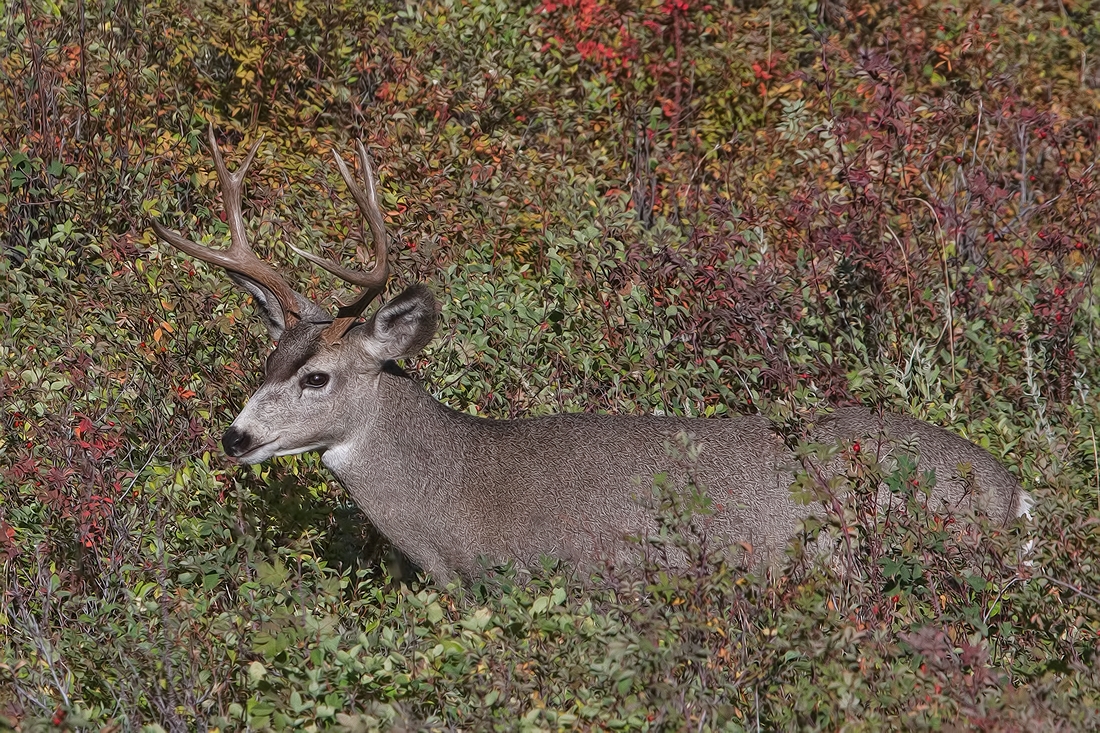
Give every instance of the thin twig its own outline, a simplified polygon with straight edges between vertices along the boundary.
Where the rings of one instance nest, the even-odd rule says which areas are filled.
[[[1001,600],[1003,596],[1011,586],[1020,581],[1021,577],[1016,577],[1009,580],[999,592],[983,616],[983,623],[987,625],[994,609]]]
[[[1045,574],[1041,574],[1035,577],[1044,580],[1069,590],[1094,603],[1100,606],[1100,598],[1080,589],[1069,583],[1057,579]]]
[[[1092,443],[1094,459],[1094,481],[1097,492],[1098,509],[1100,509],[1100,457],[1098,455],[1095,432],[1092,426],[1090,426],[1090,435]]]
[[[906,274],[906,282],[909,296],[908,307],[910,317],[916,324],[916,320],[913,308],[914,294],[913,296],[912,280],[906,251],[902,243],[897,235],[888,224],[884,226],[898,246],[902,256]]]
[[[957,382],[955,362],[956,363],[953,321],[952,293],[947,263],[946,240],[939,217],[933,206],[926,200],[916,197],[905,197],[904,201],[916,201],[927,207],[935,220],[937,236],[940,246],[945,288],[945,301],[951,360],[951,374],[953,382]]]

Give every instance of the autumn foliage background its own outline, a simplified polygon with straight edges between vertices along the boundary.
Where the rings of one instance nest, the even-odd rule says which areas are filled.
[[[1100,531],[1096,261],[1100,244],[1100,2],[662,1],[428,2],[24,1],[5,3],[0,35],[0,427],[0,727],[98,729],[389,728],[713,730],[914,728],[1021,731],[1094,728],[1099,725]],[[969,532],[924,508],[911,469],[886,470],[849,445],[851,506],[794,542],[789,563],[774,572],[728,565],[690,534],[691,507],[669,498],[666,541],[689,545],[697,562],[681,574],[579,577],[554,564],[528,574],[504,569],[463,590],[386,579],[386,549],[313,455],[242,468],[225,460],[215,442],[257,382],[268,339],[246,299],[217,272],[156,242],[147,224],[152,215],[216,243],[228,239],[204,133],[211,121],[231,159],[264,134],[245,197],[254,244],[308,294],[331,305],[340,287],[295,256],[286,243],[348,259],[360,225],[329,157],[360,136],[376,157],[398,273],[391,290],[426,281],[444,303],[440,335],[412,369],[443,402],[477,414],[504,418],[567,410],[705,415],[758,411],[792,432],[811,411],[855,402],[914,414],[987,446],[1035,496],[1031,565],[1019,561],[1020,528]],[[840,572],[799,550],[818,531],[853,537]],[[908,499],[911,512],[884,522],[858,500],[882,480]]]

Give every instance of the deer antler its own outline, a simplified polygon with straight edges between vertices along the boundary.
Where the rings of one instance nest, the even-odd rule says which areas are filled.
[[[362,288],[358,297],[350,303],[341,305],[334,320],[323,332],[322,339],[329,344],[340,340],[370,303],[383,292],[389,277],[389,269],[387,259],[387,236],[383,216],[377,201],[377,192],[373,169],[367,152],[361,141],[356,141],[361,171],[366,187],[365,191],[357,184],[340,155],[334,150],[334,157],[340,173],[372,231],[374,246],[374,266],[369,272],[361,272],[341,265],[290,245],[298,254],[334,275]]]
[[[208,127],[208,136],[221,189],[231,240],[229,248],[225,250],[218,250],[207,247],[186,238],[178,232],[165,227],[155,218],[151,220],[152,227],[159,238],[194,258],[220,267],[248,278],[265,287],[275,296],[283,313],[285,328],[290,329],[300,318],[295,292],[274,268],[259,259],[251,249],[247,240],[245,225],[241,209],[243,182],[248,169],[262,141],[262,137],[253,144],[246,157],[235,173],[229,173],[215,138],[213,124]]]

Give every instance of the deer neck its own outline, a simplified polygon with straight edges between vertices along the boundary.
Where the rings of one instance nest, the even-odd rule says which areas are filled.
[[[346,485],[354,485],[374,479],[385,480],[412,456],[424,458],[439,451],[438,437],[451,410],[438,402],[413,379],[391,363],[378,374],[375,395],[360,406],[344,440],[324,453],[321,460]]]

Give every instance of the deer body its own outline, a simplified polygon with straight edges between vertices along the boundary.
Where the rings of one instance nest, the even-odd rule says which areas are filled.
[[[823,512],[821,505],[795,503],[789,488],[800,465],[768,419],[752,416],[712,419],[572,414],[517,420],[491,420],[457,412],[439,403],[408,377],[385,369],[379,378],[378,397],[346,442],[327,449],[322,458],[378,530],[436,580],[473,576],[485,561],[516,560],[530,564],[547,554],[585,566],[601,561],[629,562],[633,550],[626,536],[643,536],[655,529],[652,480],[656,474],[682,471],[686,467],[671,454],[686,435],[699,452],[689,466],[692,481],[709,493],[713,514],[704,518],[707,533],[716,544],[747,542],[760,557],[774,557],[795,532],[800,519]],[[1019,482],[984,450],[951,433],[917,420],[894,415],[879,416],[859,407],[841,409],[821,419],[811,439],[827,444],[858,439],[872,442],[886,431],[921,451],[920,469],[936,471],[935,499],[961,509],[970,500],[1004,524],[1020,513]],[[970,464],[979,496],[969,496],[956,464]]]
[[[210,250],[153,221],[158,237],[189,254],[222,267],[256,298],[278,347],[268,358],[265,380],[222,438],[226,452],[244,463],[257,463],[274,456],[316,451],[377,529],[405,554],[441,582],[475,573],[484,559],[531,562],[546,554],[586,565],[602,559],[624,562],[633,551],[625,538],[647,534],[657,527],[652,491],[654,475],[668,473],[674,487],[691,483],[708,492],[713,513],[703,518],[706,535],[723,544],[746,543],[766,557],[780,551],[804,517],[824,512],[820,505],[798,505],[789,491],[799,462],[769,420],[750,416],[712,419],[574,414],[518,420],[488,420],[457,412],[439,403],[397,367],[395,361],[418,353],[435,335],[438,307],[429,290],[416,284],[378,308],[365,323],[356,320],[388,280],[385,233],[366,150],[358,145],[366,190],[359,188],[338,155],[337,166],[374,234],[375,268],[363,274],[295,249],[309,260],[364,288],[359,298],[332,316],[294,290],[248,248],[240,208],[242,182],[256,145],[235,175],[227,171],[210,130],[210,140],[226,204],[232,244],[227,250]],[[917,452],[919,469],[937,474],[933,502],[952,508],[977,506],[1003,524],[1026,511],[1028,501],[1017,480],[983,449],[949,432],[909,417],[874,414],[864,408],[843,408],[814,421],[809,440],[828,445],[859,440],[885,458],[901,443]],[[824,478],[841,468],[840,460],[819,468]],[[688,461],[674,455],[686,443],[694,448]]]
[[[622,559],[625,535],[641,535],[654,527],[650,501],[653,475],[675,468],[669,449],[683,432],[702,442],[696,476],[702,485],[720,478],[727,495],[718,520],[746,530],[737,537],[748,541],[769,536],[786,541],[794,524],[772,527],[754,517],[790,517],[793,502],[781,472],[782,442],[770,431],[766,420],[749,417],[709,420],[575,414],[506,421],[473,417],[441,405],[410,378],[383,371],[379,381],[377,407],[345,443],[327,450],[321,458],[380,532],[435,578],[473,575],[483,559],[533,561],[546,554],[579,563]],[[746,506],[737,503],[747,488],[752,493]],[[760,452],[760,440],[771,449]]]

